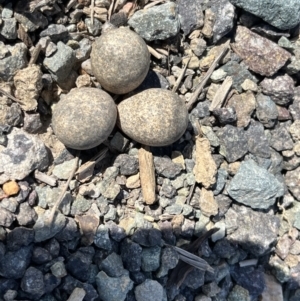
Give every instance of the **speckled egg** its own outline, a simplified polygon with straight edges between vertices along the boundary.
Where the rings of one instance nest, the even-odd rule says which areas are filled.
[[[95,41],[92,47],[91,60],[92,69],[95,76],[104,89],[115,94],[125,94],[137,88],[143,81],[148,73],[150,61],[150,55],[146,44],[142,38],[134,32],[126,28],[120,28],[118,29],[113,29],[108,31],[98,38]]]
[[[112,131],[115,125],[117,116],[117,109],[115,104],[110,95],[100,89],[83,87],[85,88],[80,88],[74,89],[59,101],[55,106],[53,110],[52,123],[53,129],[58,139],[66,146],[75,149],[81,150],[93,148],[106,140]]]
[[[118,106],[118,119],[117,124],[124,133],[137,142],[150,146],[164,146],[172,144],[180,138],[186,130],[188,123],[188,112],[184,101],[176,94],[170,91],[162,89],[148,89],[129,98],[121,102]]]

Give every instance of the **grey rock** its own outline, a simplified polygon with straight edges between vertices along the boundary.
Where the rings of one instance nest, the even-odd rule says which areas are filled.
[[[181,227],[181,235],[184,237],[188,238],[192,238],[192,237],[194,233],[195,226],[195,222],[196,221],[185,218],[183,223]]]
[[[202,119],[203,118],[210,116],[209,105],[210,107],[211,102],[209,100],[205,100],[198,103],[195,108],[191,111],[191,115],[193,115],[197,117]]]
[[[168,179],[164,179],[160,190],[159,193],[160,196],[165,196],[167,198],[171,198],[175,196],[177,192],[176,189],[181,188],[183,186],[183,182],[181,187],[176,187],[175,181],[179,178],[178,177],[173,181],[172,182]]]
[[[246,250],[255,256],[260,256],[267,253],[272,245],[276,242],[279,229],[279,219],[275,216],[253,211],[249,208],[242,206],[241,207],[235,206],[234,209],[236,213],[237,222],[238,228],[231,234],[228,237],[229,240],[237,243]]]
[[[225,215],[225,214],[228,210],[231,204],[232,200],[227,196],[223,194],[220,194],[216,196],[215,199],[217,201],[218,205],[219,212],[218,213],[218,217],[221,217]]]
[[[47,29],[43,30],[40,34],[40,37],[50,37],[53,42],[61,41],[62,40],[68,36],[68,31],[66,27],[64,25],[60,24],[50,24]]]
[[[174,215],[178,215],[182,212],[183,206],[182,204],[178,204],[176,203],[166,207],[165,209],[165,213]]]
[[[275,129],[271,131],[272,136],[270,142],[270,146],[276,150],[277,151],[281,151],[290,150],[293,148],[294,144],[290,134],[287,128],[287,125],[283,123],[280,123]]]
[[[236,111],[235,108],[231,107],[227,107],[229,108],[221,108],[215,109],[214,108],[213,113],[218,119],[221,124],[229,124],[234,123],[237,119]]]
[[[157,88],[168,89],[169,87],[169,83],[165,77],[159,73],[150,69],[147,74],[143,82],[134,90],[136,92],[135,93],[144,91],[144,90],[153,88]]]
[[[148,247],[158,246],[161,245],[162,242],[161,237],[161,232],[157,229],[153,228],[149,229],[144,228],[146,229],[137,229],[137,230],[132,236],[132,240],[137,243],[143,246]]]
[[[32,255],[32,261],[37,264],[43,264],[51,261],[52,260],[52,256],[49,251],[44,248],[40,247],[34,247]]]
[[[294,90],[294,95],[293,102],[289,107],[289,109],[294,121],[299,120],[300,120],[300,87],[296,87]]]
[[[136,243],[127,238],[126,238],[122,241],[121,246],[121,255],[125,268],[131,272],[135,272],[140,271],[142,254],[142,247],[140,246]]]
[[[94,18],[93,23],[93,25],[90,18],[86,18],[85,21],[84,21],[88,31],[92,36],[96,36],[100,35],[101,30],[102,26],[102,23],[96,18]]]
[[[259,93],[256,98],[257,105],[256,110],[256,114],[259,121],[267,128],[272,128],[275,124],[276,121],[278,117],[278,111],[275,103],[270,97],[263,94]]]
[[[190,46],[195,55],[199,57],[203,54],[207,46],[207,44],[205,40],[201,38],[194,38],[196,39],[192,39],[190,43]]]
[[[22,111],[20,107],[17,103],[14,103],[9,106],[2,106],[1,119],[2,123],[3,123],[9,126],[18,126],[22,121]]]
[[[248,290],[239,285],[235,285],[230,293],[228,297],[228,301],[248,301],[250,299],[250,295]]]
[[[163,176],[167,178],[174,178],[181,172],[182,168],[182,166],[178,164],[173,163],[171,159],[167,157],[156,157],[155,155],[154,160],[154,164],[157,174]]]
[[[55,236],[55,237],[58,241],[63,242],[70,241],[79,237],[80,235],[79,230],[76,223],[73,218],[68,218],[67,216],[66,220],[66,224],[64,228],[58,233]]]
[[[26,271],[22,279],[21,283],[21,287],[23,291],[29,294],[32,298],[37,299],[41,297],[44,293],[44,284],[43,273],[39,270],[38,269],[33,267],[29,267]]]
[[[213,281],[213,282],[206,284],[202,286],[202,292],[207,296],[212,297],[216,297],[221,290],[220,286],[219,288],[217,284],[217,283]]]
[[[11,212],[11,213],[15,213],[19,204],[16,199],[11,197],[12,198],[5,198],[1,201],[0,206],[1,207]]]
[[[270,149],[269,142],[264,132],[264,128],[262,124],[252,119],[250,122],[250,124],[246,130],[246,136],[248,147],[249,152],[254,155],[257,156],[264,158],[269,158],[270,156]]]
[[[161,249],[159,246],[156,246],[148,248],[143,248],[142,253],[141,269],[145,272],[152,272],[157,270],[160,266],[160,261]]]
[[[110,251],[112,247],[112,245],[111,241],[109,237],[109,231],[107,226],[105,225],[99,225],[99,227],[97,229],[94,239],[94,243],[97,247],[105,250]]]
[[[26,132],[31,133],[38,133],[42,126],[41,118],[40,120],[40,114],[38,113],[34,114],[25,114],[24,120],[24,124],[23,128]]]
[[[271,267],[273,275],[275,276],[280,283],[283,283],[289,281],[291,277],[290,274],[291,272],[287,264],[282,260],[276,256],[275,256],[270,259],[269,263]],[[294,283],[298,280],[294,279],[292,280],[296,281]]]
[[[193,30],[202,27],[204,23],[204,16],[202,10],[202,4],[203,0],[195,0],[197,1],[189,0],[179,0],[178,3],[178,15],[181,26],[181,28],[186,36]]]
[[[228,177],[228,173],[227,170],[221,168],[219,169],[218,169],[216,177],[216,182],[213,188],[213,191],[214,195],[218,195],[223,189],[226,183],[227,177]]]
[[[57,213],[55,219],[55,223],[49,225],[49,218],[50,214],[49,210],[48,210],[43,213],[43,214],[39,215],[37,220],[33,228],[35,232],[35,242],[39,242],[44,241],[54,236],[62,230],[66,223],[66,218],[63,214],[59,213]]]
[[[79,44],[79,48],[77,49],[75,49],[76,61],[78,62],[82,62],[87,60],[88,59],[89,59],[92,48],[92,45],[90,40],[86,38],[83,38],[83,39],[79,41],[78,46]]]
[[[215,227],[218,228],[219,228],[219,230],[213,234],[211,238],[213,242],[215,242],[219,240],[224,238],[225,236],[226,229],[226,225],[224,221],[220,221],[216,223],[215,222]]]
[[[283,155],[283,162],[282,169],[285,170],[292,170],[297,168],[300,164],[300,157],[296,155],[295,154],[293,151],[286,151],[290,153],[288,156]]]
[[[71,48],[60,41],[57,44],[57,50],[53,56],[45,58],[43,64],[46,69],[49,70],[52,76],[56,82],[60,83],[64,83],[64,82],[70,74],[74,64],[76,60],[75,52]]]
[[[119,167],[121,176],[122,175],[127,175],[125,176],[137,174],[139,166],[138,159],[135,157],[125,154],[120,154],[115,160],[113,165]]]
[[[116,219],[117,213],[117,207],[116,209],[114,205],[109,205],[109,207],[108,211],[104,216],[104,221],[106,222],[112,220],[110,221],[114,221]],[[119,193],[120,189],[118,189],[112,198],[112,199],[116,199],[115,198]]]
[[[299,183],[300,167],[297,167],[299,168],[287,172],[285,178],[285,183],[292,194],[299,202],[300,200],[300,190]]]
[[[14,221],[15,220],[15,216],[9,211],[1,207],[0,208],[0,225],[6,227],[10,227]]]
[[[296,0],[290,0],[286,1],[282,0],[276,0],[271,3],[254,0],[249,1],[245,0],[230,0],[231,3],[261,18],[268,23],[282,30],[294,28],[300,21],[299,13],[300,11],[300,3]]]
[[[232,271],[231,270],[231,275],[238,285],[239,285],[248,290],[251,297],[253,298],[257,298],[263,291],[265,287],[264,274],[262,270],[256,269],[252,267],[234,267]]]
[[[178,34],[180,27],[177,12],[177,7],[175,3],[169,2],[164,4],[150,8],[146,10],[139,10],[129,19],[128,24],[143,38],[148,41],[159,40],[164,40],[170,37],[172,37]]]
[[[23,246],[27,246],[33,242],[34,240],[34,231],[31,229],[23,227],[17,227],[7,234],[7,246],[8,250],[12,251],[16,251],[20,249]]]
[[[106,227],[107,226],[109,230],[109,234],[111,238],[118,242],[119,242],[125,238],[126,236],[125,230],[121,227],[118,226],[118,225],[111,221],[110,221],[106,223]]]
[[[231,31],[234,25],[235,13],[235,7],[227,0],[212,0],[211,2],[210,0],[211,8],[211,9],[215,15],[216,19],[213,28],[213,42],[215,43],[218,41],[228,33]]]
[[[128,275],[128,271],[124,269],[122,260],[121,256],[113,252],[104,259],[101,263],[101,269],[110,277],[119,277],[123,275]]]
[[[242,162],[238,171],[229,184],[227,188],[228,193],[232,198],[238,202],[249,206],[256,209],[267,209],[276,202],[276,198],[283,196],[284,192],[284,188],[283,184],[279,182],[276,178],[265,169],[259,166],[252,160],[249,160]]]
[[[51,272],[55,277],[60,278],[64,277],[68,274],[67,273],[64,262],[60,261],[59,261],[55,263],[51,266]]]
[[[123,152],[127,147],[129,143],[129,140],[125,137],[119,132],[116,132],[113,137],[110,141],[110,143],[111,147],[115,149],[120,152]]]
[[[5,38],[9,40],[12,40],[17,38],[17,22],[15,18],[8,18],[2,20],[2,26],[1,24],[0,34]]]
[[[235,162],[236,161],[244,156],[248,151],[247,142],[245,132],[242,128],[238,128],[231,125],[227,125],[218,132],[218,136],[220,141],[220,154],[224,156],[229,163]]]
[[[196,289],[204,285],[204,280],[205,272],[198,269],[194,268],[187,276],[184,281],[183,284],[192,289]]]
[[[23,26],[28,32],[32,32],[40,28],[42,29],[46,27],[48,24],[48,19],[41,12],[37,10],[33,12],[29,12],[22,10],[24,11],[18,12],[14,11],[14,17],[19,23],[23,25]]]
[[[105,272],[101,271],[96,277],[96,281],[98,290],[99,297],[104,301],[123,301],[126,299],[127,293],[131,290],[133,286],[133,282],[129,277],[128,275],[124,275],[120,277],[116,278],[109,277]]]
[[[27,48],[25,44],[23,43],[17,43],[13,46],[8,45],[4,45],[4,43],[0,43],[1,48],[2,48],[0,52],[5,51],[6,54],[0,60],[0,74],[1,78],[5,81],[8,81],[12,79],[16,72],[17,71],[21,69],[26,67],[27,63]]]
[[[22,278],[26,270],[30,263],[31,259],[32,250],[32,246],[25,246],[14,252],[10,251],[5,254],[0,262],[0,275],[3,277],[10,279],[18,279]]]
[[[12,3],[9,3],[5,5],[2,10],[1,17],[4,19],[8,18],[12,18],[13,14],[12,5]]]
[[[247,79],[249,79],[257,83],[257,79],[250,73],[246,67],[239,64],[235,61],[230,61],[223,66],[220,68],[223,70],[227,73],[227,76],[231,76],[233,81],[232,87],[236,89],[237,91],[241,93],[243,91],[241,86],[243,82]]]
[[[213,253],[217,255],[217,256],[221,258],[228,259],[234,256],[237,252],[237,248],[232,245],[228,240],[224,239],[217,241],[213,249]]]
[[[69,177],[71,172],[74,168],[76,158],[69,160],[57,165],[56,164],[53,170],[52,169],[52,174],[58,178],[59,179],[63,180],[67,180]]]
[[[163,300],[164,291],[162,285],[158,282],[154,280],[146,279],[145,282],[144,282],[137,286],[136,287],[134,291],[135,295],[136,301],[153,301],[151,300],[163,301],[164,299]]]
[[[38,137],[32,136],[20,129],[15,128],[7,135],[8,141],[7,148],[3,150],[0,154],[0,172],[4,172],[10,179],[16,179],[21,180],[25,177],[31,172],[36,169],[45,169],[48,165],[49,158],[48,157],[48,153],[44,144]]]
[[[265,78],[260,84],[263,93],[271,97],[274,102],[279,105],[285,105],[289,103],[293,98],[294,94],[294,82],[292,78],[288,75],[286,73],[285,75],[276,77],[271,79],[272,78]]]
[[[171,247],[166,247],[162,249],[161,254],[161,264],[158,271],[156,275],[159,279],[160,278],[167,275],[169,270],[175,268],[179,260],[179,256],[177,252]]]
[[[71,215],[73,215],[73,216],[82,214],[90,209],[91,205],[92,205],[92,201],[84,197],[79,194],[77,194],[76,198],[73,203],[71,209]]]

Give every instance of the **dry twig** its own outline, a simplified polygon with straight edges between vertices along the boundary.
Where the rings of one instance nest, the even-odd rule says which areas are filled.
[[[190,61],[191,57],[189,57],[189,58],[181,73],[176,82],[172,90],[172,92],[176,92],[184,76],[188,65]]]
[[[221,108],[231,88],[233,82],[231,77],[227,76],[220,87],[217,91],[209,108],[210,111],[212,111],[216,109]]]
[[[199,95],[209,79],[211,75],[217,66],[218,62],[221,60],[228,50],[229,48],[229,43],[226,43],[223,47],[223,48],[220,52],[220,54],[216,57],[214,61],[210,67],[202,80],[202,82],[200,83],[187,104],[188,111],[189,110],[191,110],[194,104],[197,100]]]
[[[163,56],[156,51],[156,50],[151,47],[152,46],[147,45],[147,47],[151,55],[152,55],[156,58],[158,59],[162,59]]]
[[[10,94],[6,92],[6,91],[1,88],[0,89],[0,93],[1,93],[9,98],[14,101],[21,104],[25,105],[25,103],[14,97]]]
[[[94,23],[94,1],[96,0],[91,0],[91,25],[95,24]]]

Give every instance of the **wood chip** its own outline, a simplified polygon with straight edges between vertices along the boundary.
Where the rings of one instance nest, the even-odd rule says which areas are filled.
[[[210,111],[212,111],[216,109],[221,108],[231,88],[233,82],[231,77],[227,76],[223,82],[221,86],[217,91],[215,95],[209,108]]]
[[[56,186],[57,182],[57,180],[53,177],[41,172],[37,170],[35,170],[34,175],[35,179],[44,183],[48,184],[50,186]]]
[[[146,204],[150,205],[156,202],[156,186],[155,171],[153,159],[153,156],[151,152],[149,147],[145,146],[142,146],[139,151],[138,155],[139,159],[140,179],[143,197],[143,198],[146,203]]]
[[[189,57],[187,62],[179,77],[178,77],[174,86],[172,90],[173,92],[177,92],[176,91],[178,88],[184,76],[189,63],[191,59],[191,57]]]
[[[162,59],[163,57],[163,55],[159,54],[156,50],[151,47],[152,46],[147,45],[147,47],[151,55],[152,55],[156,58],[158,59]]]

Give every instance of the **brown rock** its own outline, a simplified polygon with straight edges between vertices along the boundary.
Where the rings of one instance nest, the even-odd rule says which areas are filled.
[[[140,177],[139,173],[135,175],[133,175],[127,178],[126,183],[126,187],[130,189],[132,189],[140,187]]]
[[[265,283],[265,287],[261,297],[261,301],[283,301],[284,299],[283,297],[282,286],[276,279],[273,275],[265,274],[264,275]]]
[[[100,218],[95,215],[83,215],[81,216],[77,215],[76,214],[75,219],[79,224],[80,232],[82,236],[81,240],[84,245],[90,245],[93,243],[95,234],[99,224],[99,219]]]
[[[91,55],[91,62],[93,73],[101,85],[107,90],[116,94],[125,94],[137,88],[143,81],[148,73],[150,61],[150,55],[146,44],[142,38],[134,32],[125,28],[120,28],[107,31],[107,32],[94,41]]]
[[[231,45],[234,51],[242,58],[244,62],[249,68],[251,70],[261,75],[266,76],[271,76],[277,72],[287,61],[291,57],[290,53],[280,47],[275,43],[254,33],[247,28],[242,26],[238,26],[237,29],[234,43]]]
[[[245,92],[247,93],[238,94],[234,94],[230,99],[228,103],[227,107],[232,107],[235,109],[237,117],[237,126],[240,127],[247,127],[250,121],[251,117],[252,114],[256,107],[256,102],[255,97],[253,93],[249,91]]]
[[[19,192],[20,188],[18,184],[16,184],[18,183],[14,181],[10,181],[6,183],[5,183],[2,188],[5,194],[8,196],[16,195]]]
[[[176,235],[180,235],[182,231],[182,226],[184,222],[184,217],[181,213],[180,215],[175,215],[172,220],[171,222],[173,229],[173,230]]]
[[[100,89],[92,88],[82,88],[78,89],[74,89],[62,99],[58,103],[54,108],[52,120],[53,128],[56,135],[59,140],[68,147],[81,150],[93,148],[103,142],[109,136],[115,125],[117,114],[116,106],[110,95]]]
[[[162,89],[148,89],[129,98],[121,102],[118,106],[118,125],[124,133],[137,142],[150,146],[164,146],[169,145],[176,141],[182,136],[186,129],[188,124],[188,113],[184,101],[174,93],[170,91]]]
[[[208,217],[216,215],[218,212],[218,204],[215,199],[212,191],[202,188],[201,191],[200,199],[199,200],[199,204],[202,214]]]

